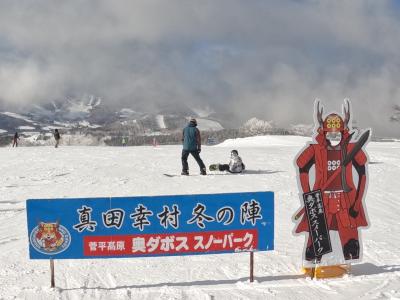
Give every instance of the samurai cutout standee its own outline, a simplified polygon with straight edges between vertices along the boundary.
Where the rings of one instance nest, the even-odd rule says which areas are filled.
[[[306,233],[305,248],[303,252],[303,265],[307,271],[318,266],[338,266],[361,260],[362,251],[359,228],[368,226],[368,219],[365,212],[364,199],[367,186],[367,165],[368,159],[364,149],[370,135],[370,130],[357,132],[351,128],[350,102],[346,99],[343,108],[343,117],[339,114],[333,112],[323,117],[323,108],[318,100],[315,103],[316,130],[312,140],[297,156],[295,161],[302,206],[293,217],[296,224],[294,234]]]

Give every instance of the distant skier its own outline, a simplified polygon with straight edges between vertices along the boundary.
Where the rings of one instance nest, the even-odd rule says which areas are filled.
[[[54,136],[56,142],[55,147],[56,148],[58,148],[59,142],[61,138],[60,134],[58,130],[59,129],[55,129]]]
[[[194,157],[200,168],[200,175],[206,175],[206,168],[199,154],[201,151],[201,139],[200,132],[197,127],[197,123],[196,119],[192,118],[187,126],[183,130],[182,140],[183,142],[183,147],[181,159],[182,161],[182,175],[189,175],[189,168],[187,160],[190,153]]]
[[[122,139],[122,145],[123,147],[126,146],[126,140],[124,136]]]
[[[19,132],[15,132],[13,139],[13,146],[11,147],[18,147],[18,140],[20,139],[18,133]]]
[[[222,171],[227,171],[231,173],[240,173],[244,171],[245,170],[245,166],[241,158],[238,154],[238,150],[232,150],[230,159],[229,164],[213,164],[209,166],[209,170],[212,171],[217,171],[215,170]]]

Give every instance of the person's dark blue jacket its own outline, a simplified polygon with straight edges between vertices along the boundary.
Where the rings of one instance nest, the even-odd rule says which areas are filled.
[[[190,122],[183,130],[183,150],[190,151],[200,151],[201,149],[201,138],[199,130],[196,128],[197,124],[196,122]]]

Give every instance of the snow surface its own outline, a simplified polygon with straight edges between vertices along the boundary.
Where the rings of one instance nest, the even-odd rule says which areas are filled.
[[[196,107],[192,107],[192,111],[200,117],[202,118],[206,118],[215,112],[214,110],[207,106],[205,107],[200,107],[202,108]]]
[[[197,119],[198,128],[205,131],[210,130],[210,131],[215,130],[215,131],[222,130],[223,128],[221,124],[216,121],[211,120],[202,118],[197,118],[196,121]]]
[[[232,148],[245,147],[253,147],[286,146],[298,146],[305,145],[309,140],[310,142],[310,137],[296,136],[286,136],[284,137],[276,135],[269,136],[257,136],[244,138],[230,139],[223,142],[215,147],[228,147]]]
[[[160,129],[165,129],[167,128],[164,120],[164,115],[157,115],[156,118],[157,123]]]
[[[20,126],[16,129],[23,130],[34,130],[35,128],[36,127],[28,126]]]
[[[94,99],[95,98],[91,97],[90,100],[89,104],[84,103],[86,102],[81,101],[77,101],[67,100],[69,104],[70,104],[68,108],[69,112],[79,114],[77,115],[81,115],[83,113],[88,114],[93,108],[92,103]]]
[[[61,127],[59,126],[46,126],[41,128],[43,129],[41,130],[52,131],[55,129],[57,129]]]
[[[19,133],[21,134],[19,135],[24,136],[39,136],[40,134],[40,132],[34,131],[24,131]]]
[[[242,129],[254,135],[260,133],[266,132],[272,130],[275,126],[273,121],[268,121],[260,120],[254,117],[245,122],[241,128]]]
[[[90,124],[88,121],[84,120],[83,121],[71,122],[67,122],[69,121],[64,122],[54,121],[53,123],[56,125],[58,125],[58,127],[52,126],[48,126],[42,128],[45,130],[50,130],[62,127],[69,128],[87,127],[90,128],[98,128],[103,126],[95,124]]]
[[[122,118],[127,118],[132,116],[136,114],[137,114],[137,112],[131,109],[126,108],[122,108],[124,109],[121,109],[119,113],[121,114],[119,116]]]
[[[10,112],[0,112],[1,114],[6,115],[10,117],[11,117],[23,120],[29,123],[33,123],[35,122],[31,120],[22,115],[16,113]]]
[[[98,128],[102,127],[101,125],[93,124],[91,124],[87,121],[79,121],[78,124],[78,126],[83,127],[94,128]]]
[[[400,142],[370,143],[367,148],[370,158],[369,172],[370,176],[366,202],[371,228],[362,231],[364,256],[362,262],[352,266],[351,274],[343,278],[324,280],[311,280],[300,274],[304,236],[292,236],[293,225],[291,218],[300,204],[293,159],[309,138],[283,136],[266,136],[232,140],[217,146],[204,146],[201,155],[206,164],[228,161],[231,147],[238,149],[248,169],[247,173],[236,175],[217,173],[208,176],[166,177],[163,173],[179,174],[181,146],[135,147],[36,147],[0,148],[0,187],[2,192],[0,199],[0,299],[325,299],[400,299],[400,230],[398,196],[400,192]],[[97,197],[264,191],[275,191],[275,251],[255,253],[255,283],[249,283],[249,253],[149,258],[81,260],[55,260],[56,289],[50,289],[49,261],[28,260],[28,237],[26,223],[25,199],[30,198]],[[199,169],[191,157],[189,161],[191,174],[199,174]]]

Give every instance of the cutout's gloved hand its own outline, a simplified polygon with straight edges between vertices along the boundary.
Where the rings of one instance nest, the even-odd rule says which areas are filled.
[[[349,214],[352,218],[356,218],[358,216],[359,212],[354,209],[354,206],[351,206],[349,210]]]

